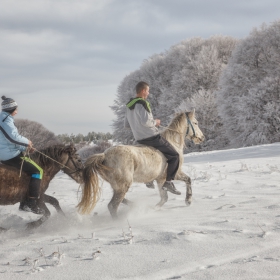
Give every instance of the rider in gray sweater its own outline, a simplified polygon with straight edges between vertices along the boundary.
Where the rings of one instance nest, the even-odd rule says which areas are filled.
[[[145,82],[139,82],[136,86],[136,98],[132,98],[126,105],[125,127],[130,127],[132,131],[134,137],[137,142],[144,145],[151,146],[157,149],[162,152],[167,159],[167,175],[166,180],[162,188],[175,194],[179,195],[181,194],[175,187],[171,180],[174,180],[177,171],[179,167],[179,155],[175,149],[171,145],[167,140],[160,135],[157,127],[161,124],[159,119],[154,119],[151,110],[149,102],[146,100],[149,94],[149,85]]]

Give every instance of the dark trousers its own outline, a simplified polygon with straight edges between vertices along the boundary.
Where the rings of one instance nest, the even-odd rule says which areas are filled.
[[[166,181],[170,181],[174,179],[179,167],[179,156],[178,152],[174,149],[168,141],[159,134],[152,137],[136,141],[139,143],[144,145],[151,146],[157,149],[162,152],[167,159],[168,166],[167,167],[167,174]]]
[[[28,196],[31,197],[39,198],[40,194],[40,185],[41,181],[42,171],[38,165],[36,163],[29,159],[28,161],[22,159],[24,158],[23,154],[19,154],[19,155],[11,159],[5,161],[1,161],[3,164],[11,166],[16,168],[20,170],[22,165],[22,171],[24,172],[31,177],[29,185],[29,191]]]

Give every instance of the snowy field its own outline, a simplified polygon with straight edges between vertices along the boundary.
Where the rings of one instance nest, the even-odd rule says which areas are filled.
[[[0,279],[18,280],[35,279],[189,279],[251,279],[279,279],[280,271],[280,143],[275,144],[219,151],[186,154],[183,169],[193,179],[193,202],[189,208],[184,204],[185,188],[182,182],[175,181],[176,187],[184,193],[180,196],[169,194],[169,201],[158,211],[154,206],[159,200],[158,191],[146,188],[144,184],[133,184],[126,197],[136,203],[132,209],[122,204],[119,209],[120,218],[116,221],[112,220],[106,207],[113,194],[108,184],[104,182],[102,197],[91,215],[83,216],[76,213],[78,185],[60,172],[51,183],[47,193],[58,198],[67,218],[60,217],[50,205],[52,215],[48,221],[39,228],[29,233],[23,230],[26,223],[37,218],[35,214],[19,212],[18,205],[10,206],[0,206],[0,226],[11,229],[0,234]]]

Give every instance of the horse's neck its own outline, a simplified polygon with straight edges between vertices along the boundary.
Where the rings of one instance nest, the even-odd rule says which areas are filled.
[[[56,166],[54,165],[50,168],[47,170],[48,174],[51,179],[53,179],[56,174],[61,170],[61,167],[57,164]]]
[[[163,133],[162,135],[177,151],[178,152],[183,153],[184,141],[187,128],[186,121],[183,115],[179,115],[181,116],[178,116],[174,119],[173,120]]]
[[[51,179],[53,179],[56,174],[61,170],[61,167],[56,161],[60,162],[58,161],[60,160],[55,159],[55,161],[53,161],[49,159],[50,160],[45,161],[41,159],[40,161],[38,157],[36,161],[35,157],[34,160],[43,170],[45,176]]]

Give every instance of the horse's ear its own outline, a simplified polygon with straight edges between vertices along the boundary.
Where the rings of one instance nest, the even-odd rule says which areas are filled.
[[[190,118],[194,117],[195,113],[195,108],[192,108],[190,112],[189,111],[188,115]]]
[[[71,154],[77,151],[76,150],[74,143],[70,142],[72,143],[65,145],[65,150],[66,152],[70,152]]]
[[[72,142],[71,141],[70,148],[72,153],[76,152],[76,148],[74,143]]]

